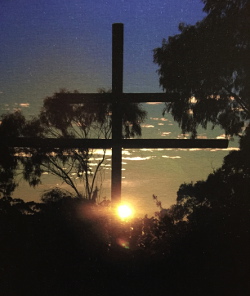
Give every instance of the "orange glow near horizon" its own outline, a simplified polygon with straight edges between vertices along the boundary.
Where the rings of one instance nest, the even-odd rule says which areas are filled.
[[[133,216],[133,211],[131,207],[127,205],[123,204],[121,205],[119,205],[117,209],[118,216],[122,219],[125,220],[123,219],[131,218],[132,214]]]

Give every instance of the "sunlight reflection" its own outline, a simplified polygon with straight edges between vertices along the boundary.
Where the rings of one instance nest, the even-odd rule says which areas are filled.
[[[117,239],[117,244],[126,249],[129,249],[129,242],[127,240],[120,238]]]

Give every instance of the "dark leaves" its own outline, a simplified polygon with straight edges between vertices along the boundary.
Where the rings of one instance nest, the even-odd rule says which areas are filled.
[[[188,26],[184,24],[180,24],[179,28],[182,33],[168,38],[168,41],[164,40],[161,47],[154,50],[154,62],[159,65],[158,73],[160,78],[160,84],[170,96],[173,93],[178,94],[179,98],[172,103],[167,105],[167,111],[171,113],[179,124],[183,131],[191,132],[195,137],[197,127],[200,126],[206,128],[209,121],[214,125],[220,125],[229,135],[238,134],[241,130],[246,119],[250,117],[250,99],[249,80],[250,74],[249,69],[250,39],[246,29],[250,23],[250,8],[249,1],[226,0],[222,1],[212,0],[204,0],[205,6],[204,10],[210,14],[200,22],[192,26]],[[194,96],[198,102],[193,108],[193,117],[187,116],[187,112],[189,108],[189,99]],[[234,102],[231,101],[234,96]]]

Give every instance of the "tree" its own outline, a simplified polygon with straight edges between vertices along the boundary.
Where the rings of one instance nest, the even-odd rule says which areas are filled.
[[[178,208],[182,210],[182,221],[186,222],[189,230],[188,241],[189,246],[188,255],[193,252],[197,261],[200,261],[205,268],[202,275],[214,284],[209,287],[214,289],[212,295],[221,295],[237,293],[241,295],[248,295],[250,288],[248,279],[250,259],[249,253],[250,241],[249,229],[250,225],[250,201],[249,197],[250,187],[250,160],[249,156],[250,140],[250,131],[248,126],[245,136],[241,138],[239,151],[232,151],[224,159],[223,165],[213,173],[209,175],[205,181],[181,185],[177,194],[177,215],[179,213]],[[220,263],[218,266],[218,259]]]
[[[249,156],[250,140],[250,129],[247,128],[245,136],[240,139],[240,150],[230,152],[224,159],[222,167],[216,170],[208,176],[207,180],[203,181],[197,181],[196,183],[182,184],[177,193],[177,204],[183,208],[182,219],[191,219],[196,213],[202,209],[207,208],[214,211],[218,211],[221,216],[225,215],[225,217],[230,218],[238,216],[237,221],[245,218],[249,215],[250,207],[249,190],[250,192],[250,160]],[[235,219],[233,223],[237,223]]]
[[[15,153],[15,149],[5,146],[3,142],[0,146],[0,196],[5,197],[9,197],[18,185],[19,184],[15,181],[15,177],[17,177],[16,170],[18,166],[18,161],[16,157],[14,157]],[[15,137],[19,135],[22,127],[24,125],[25,119],[19,112],[14,113],[6,115],[2,118],[0,126],[0,139],[8,136]]]
[[[203,10],[208,13],[204,19],[193,26],[179,24],[180,34],[163,41],[162,47],[154,49],[154,60],[160,67],[158,71],[160,78],[160,84],[174,100],[166,106],[166,110],[172,113],[175,119],[180,125],[184,132],[189,131],[195,138],[198,125],[206,128],[209,121],[214,125],[220,125],[230,135],[239,134],[244,131],[244,136],[240,138],[240,151],[234,151],[224,158],[223,166],[209,175],[206,181],[199,181],[194,184],[182,184],[177,194],[177,210],[181,206],[183,219],[190,219],[203,209],[217,209],[221,210],[226,207],[227,211],[234,211],[235,207],[249,210],[249,204],[248,193],[249,189],[249,171],[250,165],[248,152],[249,146],[250,88],[249,82],[250,76],[250,62],[249,58],[250,48],[250,37],[247,29],[250,23],[250,0],[203,0],[205,5]]]
[[[17,126],[15,129],[15,134],[10,136],[18,137],[53,138],[102,138],[107,139],[111,137],[111,104],[107,103],[101,103],[95,104],[87,102],[80,104],[62,104],[57,93],[52,96],[45,99],[42,109],[38,117],[31,120],[27,120],[18,112],[14,114],[3,117],[2,124],[2,134],[6,136],[3,132],[9,129],[10,124],[7,120],[9,116]],[[97,178],[103,167],[106,157],[106,149],[104,149],[96,156],[94,149],[87,148],[67,149],[54,147],[54,149],[38,148],[30,148],[14,149],[11,154],[14,158],[14,153],[19,164],[19,169],[22,170],[24,179],[32,186],[38,185],[41,181],[42,173],[48,172],[60,178],[61,180],[72,188],[77,196],[83,196],[88,199],[95,201],[99,189],[97,186]],[[129,104],[123,106],[123,136],[127,138],[132,136],[141,135],[141,129],[140,124],[144,119],[147,113],[137,104]],[[84,186],[84,192],[80,191],[78,185],[80,181]],[[100,92],[105,92],[105,90],[100,90]],[[96,163],[94,166],[93,159]],[[60,92],[67,92],[63,90]]]
[[[224,129],[227,135],[240,135],[240,150],[231,152],[225,157],[222,167],[216,170],[205,180],[181,185],[177,193],[177,203],[169,209],[167,213],[175,224],[175,232],[180,240],[178,244],[172,245],[172,257],[177,259],[173,265],[184,273],[178,273],[179,278],[186,278],[188,283],[194,284],[195,290],[194,295],[200,289],[200,294],[213,295],[231,295],[235,294],[248,295],[250,290],[248,278],[250,258],[249,253],[250,201],[249,197],[250,187],[250,164],[249,155],[250,133],[249,129],[250,109],[250,62],[249,58],[250,50],[250,36],[248,30],[250,23],[250,0],[203,0],[206,17],[201,21],[192,26],[183,24],[179,25],[180,34],[164,39],[161,47],[154,50],[154,62],[159,65],[160,84],[173,101],[166,104],[165,112],[170,112],[181,127],[183,132],[190,132],[192,137],[197,137],[197,127],[207,128],[210,122],[212,127],[219,126]],[[184,291],[192,291],[193,287],[189,286]]]
[[[179,25],[180,34],[168,38],[168,41],[164,40],[161,47],[154,49],[154,62],[160,66],[158,72],[160,79],[160,84],[169,96],[173,98],[173,102],[167,103],[165,111],[170,112],[181,127],[184,132],[191,132],[192,137],[196,137],[198,125],[206,129],[209,122],[214,126],[218,125],[223,128],[228,135],[240,134],[250,116],[250,62],[249,58],[250,52],[250,36],[248,30],[250,23],[250,1],[246,0],[203,0],[205,5],[203,10],[208,13],[204,19],[192,26],[183,24]]]

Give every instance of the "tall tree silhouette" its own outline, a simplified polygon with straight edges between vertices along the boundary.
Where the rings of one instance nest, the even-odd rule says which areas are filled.
[[[167,94],[174,99],[172,103],[166,103],[165,112],[170,112],[178,123],[184,132],[190,132],[192,137],[197,137],[197,127],[207,128],[210,122],[213,127],[217,125],[224,129],[227,135],[240,135],[240,150],[231,152],[224,159],[222,167],[216,170],[204,181],[181,185],[177,193],[177,203],[167,211],[167,215],[175,226],[174,236],[178,241],[172,245],[171,260],[178,276],[178,280],[185,277],[186,283],[182,288],[189,295],[199,294],[206,295],[248,295],[250,290],[248,277],[250,261],[249,251],[250,203],[249,195],[250,189],[250,163],[249,154],[250,134],[249,129],[250,107],[250,37],[248,30],[250,23],[250,0],[203,0],[206,17],[201,21],[192,26],[184,24],[179,25],[180,34],[170,37],[162,42],[162,47],[154,49],[154,62],[159,65],[160,84]]]
[[[5,197],[9,197],[18,185],[17,181],[14,179],[17,175],[18,161],[15,156],[15,149],[5,146],[4,143],[1,143],[0,148],[0,196]],[[23,126],[25,122],[25,118],[18,112],[6,115],[2,118],[0,126],[0,138],[8,136],[15,137],[19,135]]]
[[[45,99],[42,109],[38,117],[31,120],[26,120],[23,115],[18,112],[14,114],[3,117],[2,124],[3,135],[6,130],[10,127],[11,122],[7,120],[9,116],[17,127],[13,136],[43,138],[86,138],[99,138],[107,139],[111,137],[111,105],[108,103],[101,103],[95,104],[88,102],[80,104],[64,104],[60,101],[60,97],[57,93],[52,96]],[[69,149],[59,148],[50,149],[44,148],[16,148],[10,154],[18,160],[19,168],[22,171],[24,179],[32,186],[38,185],[41,181],[41,177],[44,172],[48,172],[60,178],[61,180],[72,188],[77,196],[83,196],[88,199],[96,199],[97,187],[101,185],[101,178],[97,179],[101,172],[106,159],[106,149],[100,150],[96,156],[94,149],[86,148]],[[146,116],[146,112],[142,110],[140,104],[128,104],[123,106],[123,136],[127,138],[141,135],[141,129],[140,124]],[[84,191],[79,190],[80,181],[84,186]],[[103,89],[99,92],[106,92]],[[12,136],[7,133],[5,136]],[[64,90],[60,92],[68,92]]]
[[[250,37],[247,29],[250,25],[250,3],[246,0],[226,0],[222,1],[210,0],[203,0],[205,5],[203,10],[209,14],[201,21],[193,25],[179,24],[180,34],[168,38],[168,40],[164,40],[161,47],[154,49],[154,62],[159,65],[160,84],[167,93],[175,99],[172,103],[167,103],[165,111],[170,112],[181,127],[184,132],[191,132],[195,138],[198,125],[206,128],[209,121],[214,126],[219,124],[229,135],[238,134],[250,116],[250,62],[249,58],[250,52]]]

